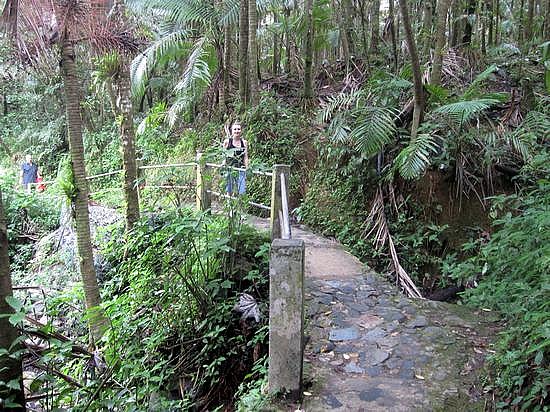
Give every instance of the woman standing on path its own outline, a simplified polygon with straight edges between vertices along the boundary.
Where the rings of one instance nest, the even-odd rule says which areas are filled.
[[[238,122],[234,122],[231,128],[231,137],[226,138],[223,143],[223,148],[227,150],[226,157],[226,165],[233,168],[245,169],[248,168],[249,163],[248,154],[248,144],[246,140],[242,138],[242,125]],[[227,192],[231,197],[235,191],[239,196],[244,194],[246,190],[246,170],[235,170],[231,169],[228,171],[227,184]]]

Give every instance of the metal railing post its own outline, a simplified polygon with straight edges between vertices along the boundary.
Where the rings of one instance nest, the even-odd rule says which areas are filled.
[[[209,210],[211,206],[210,179],[208,172],[208,167],[205,163],[201,161],[202,153],[197,153],[196,159],[197,163],[196,190],[196,200],[197,210],[204,211]]]
[[[283,174],[287,183],[290,181],[290,166],[286,165],[274,165],[273,168],[272,183],[271,206],[270,220],[271,236],[272,240],[281,238],[282,236],[281,223],[282,225],[281,217],[283,213],[281,182],[281,174]],[[286,195],[287,199],[286,200],[288,206],[288,187],[287,185]]]

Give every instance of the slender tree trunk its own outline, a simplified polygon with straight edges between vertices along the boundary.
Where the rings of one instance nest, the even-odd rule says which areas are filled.
[[[127,230],[131,230],[140,217],[138,187],[137,181],[138,177],[138,173],[136,160],[135,137],[135,131],[133,121],[133,110],[130,89],[130,67],[129,62],[126,56],[121,56],[122,62],[116,81],[118,111],[121,115],[120,130],[123,159],[124,187],[126,206],[126,224]]]
[[[523,50],[522,44],[524,39],[523,38],[524,32],[526,28],[525,29],[524,12],[524,0],[521,0],[520,3],[519,26],[518,24],[517,31],[517,39],[518,43]],[[512,9],[513,11],[513,7],[512,5]]]
[[[88,195],[89,190],[86,178],[82,132],[82,124],[80,108],[80,85],[77,75],[74,47],[66,32],[63,36],[61,62],[64,85],[66,106],[66,114],[71,158],[76,188],[76,195],[74,201],[76,232],[80,271],[83,283],[86,307],[88,312],[90,335],[95,341],[102,336],[105,320],[100,307],[100,294],[94,265],[89,222]]]
[[[274,77],[278,76],[279,72],[280,60],[280,45],[281,39],[277,28],[276,27],[273,36],[273,53],[272,68],[272,72]],[[276,11],[273,14],[273,20],[275,24],[279,23],[279,17]]]
[[[371,28],[371,36],[370,53],[374,54],[378,52],[378,48],[380,35],[380,25],[379,21],[380,7],[380,0],[373,0],[372,5],[370,18]]]
[[[411,128],[411,141],[415,142],[418,132],[418,128],[423,114],[424,106],[424,95],[422,81],[422,75],[415,41],[413,35],[411,24],[409,16],[407,0],[399,0],[400,7],[407,44],[410,53],[414,84],[414,103],[413,120]]]
[[[500,0],[495,0],[496,4],[495,19],[495,27],[494,44],[497,45],[499,44],[500,23]]]
[[[0,29],[4,29],[6,33],[8,33],[10,39],[15,41],[17,36],[18,7],[19,0],[7,0],[5,4],[1,15],[0,22]]]
[[[249,59],[248,64],[248,73],[250,104],[253,106],[257,105],[259,100],[258,93],[258,70],[257,66],[258,58],[258,51],[257,34],[258,20],[256,0],[249,0],[248,5],[249,27],[249,32],[248,36],[249,40],[248,51],[248,55]]]
[[[547,0],[545,9],[545,13],[543,27],[543,32],[542,37],[543,39],[550,38],[550,0]]]
[[[397,74],[398,70],[398,55],[397,46],[396,31],[396,27],[394,7],[394,0],[389,0],[389,8],[390,30],[390,34],[392,46],[393,57],[394,73]]]
[[[356,51],[355,44],[353,36],[354,26],[353,17],[355,13],[354,12],[351,0],[343,0],[344,15],[345,27],[345,31],[348,47],[348,49],[350,56],[356,56]]]
[[[362,45],[362,49],[364,53],[366,53],[368,49],[368,43],[367,36],[368,38],[367,27],[367,19],[365,13],[365,2],[361,0],[359,0],[359,7],[361,27]]]
[[[432,5],[431,0],[424,1],[423,19],[422,38],[423,47],[422,54],[423,61],[429,61],[430,57],[430,48],[433,41],[432,35],[433,17]]]
[[[481,37],[481,46],[482,54],[486,56],[486,30],[487,12],[487,8],[485,2],[482,1],[480,5],[481,31],[480,35]]]
[[[231,94],[231,80],[230,76],[231,68],[231,58],[232,54],[231,52],[232,46],[231,42],[232,34],[232,28],[230,24],[227,24],[224,29],[224,45],[223,68],[223,77],[224,99],[224,105],[226,109],[229,105],[229,97]]]
[[[465,46],[469,46],[471,43],[473,31],[473,27],[470,18],[470,16],[474,15],[476,8],[476,0],[468,0],[467,17],[465,21],[464,34],[462,40],[462,44]]]
[[[435,47],[431,81],[432,84],[437,85],[441,85],[441,77],[443,57],[446,40],[445,30],[446,28],[447,15],[450,4],[450,0],[439,0],[437,4],[436,17],[435,43]]]
[[[290,36],[291,36],[289,27],[290,21],[290,9],[286,7],[284,8],[285,24],[285,31],[284,35],[285,47],[285,54],[284,71],[286,75],[290,74],[291,70],[291,40]]]
[[[305,57],[304,80],[304,90],[303,94],[304,98],[309,99],[313,98],[313,72],[312,68],[313,52],[313,18],[312,14],[313,10],[313,0],[305,0],[304,7],[305,7],[304,14],[306,17],[306,34]]]
[[[123,159],[124,191],[126,206],[126,228],[129,232],[140,217],[138,187],[137,182],[138,176],[138,172],[136,160],[135,139],[133,108],[131,99],[130,66],[129,56],[124,55],[119,53],[119,65],[118,72],[114,77],[113,87],[110,88],[111,106],[112,104],[115,116],[120,117],[120,131]],[[115,0],[111,16],[111,19],[126,20],[124,0]],[[116,97],[113,101],[113,94],[116,90]]]
[[[529,42],[532,42],[533,30],[533,25],[534,11],[535,1],[533,0],[528,0],[528,6],[527,23],[525,29],[525,42],[527,43],[527,47],[529,47]]]
[[[8,242],[7,225],[4,210],[1,189],[0,192],[0,315],[13,314],[13,310],[5,299],[13,296],[12,285],[8,252]],[[14,403],[21,405],[19,408],[11,408],[8,410],[17,411],[25,411],[25,400],[23,387],[22,368],[21,358],[18,356],[14,358],[3,354],[0,358],[0,381],[6,382],[15,381],[19,382],[18,387],[14,388],[0,389],[0,408],[1,406],[1,399],[10,399]],[[1,316],[0,319],[0,348],[12,353],[19,349],[19,345],[11,346],[19,336],[17,328],[10,323],[8,317]]]
[[[239,34],[239,93],[242,105],[247,102],[248,88],[248,39],[249,31],[248,8],[248,0],[240,0]]]
[[[460,34],[462,23],[462,18],[460,18],[461,14],[462,14],[461,3],[462,0],[452,0],[452,17],[451,21],[453,22],[452,27],[452,33],[451,40],[450,44],[453,48],[458,46],[459,32]]]
[[[493,35],[494,15],[494,0],[488,0],[488,13],[489,11],[488,20],[489,18],[488,25],[488,43],[489,47],[493,46]]]

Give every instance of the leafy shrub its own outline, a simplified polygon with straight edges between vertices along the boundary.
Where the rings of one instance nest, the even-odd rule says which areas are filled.
[[[478,253],[461,263],[450,266],[447,270],[452,277],[466,284],[478,283],[477,287],[466,291],[462,296],[468,304],[495,309],[502,313],[508,322],[508,328],[501,334],[497,352],[491,359],[496,375],[496,389],[502,400],[498,407],[519,407],[523,410],[543,410],[542,406],[549,402],[548,389],[550,382],[550,280],[548,276],[550,272],[550,181],[540,179],[538,187],[522,196],[498,197],[495,201],[494,207],[504,211],[504,215],[494,221],[495,231],[488,242],[480,246]]]
[[[113,387],[104,388],[91,406],[100,408],[118,403],[117,398],[123,397],[125,405],[142,411],[151,407],[156,410],[187,410],[193,406],[210,409],[231,401],[234,391],[252,367],[256,356],[264,352],[267,333],[266,319],[257,325],[240,319],[232,310],[236,302],[238,293],[246,291],[260,301],[267,296],[267,247],[261,245],[267,240],[251,228],[242,227],[229,219],[196,214],[183,210],[179,214],[171,213],[144,218],[125,241],[122,236],[112,236],[105,251],[114,268],[106,285],[107,291],[104,304],[112,326],[106,338],[105,356],[108,364],[113,366],[113,376],[117,382],[123,382],[124,390]]]

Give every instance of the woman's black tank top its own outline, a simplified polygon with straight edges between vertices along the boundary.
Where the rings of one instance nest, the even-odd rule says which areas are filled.
[[[244,168],[245,164],[244,163],[244,159],[246,147],[244,141],[245,140],[240,139],[241,145],[240,147],[234,146],[232,138],[229,138],[227,148],[228,150],[232,149],[233,155],[228,157],[228,164],[233,167]]]

